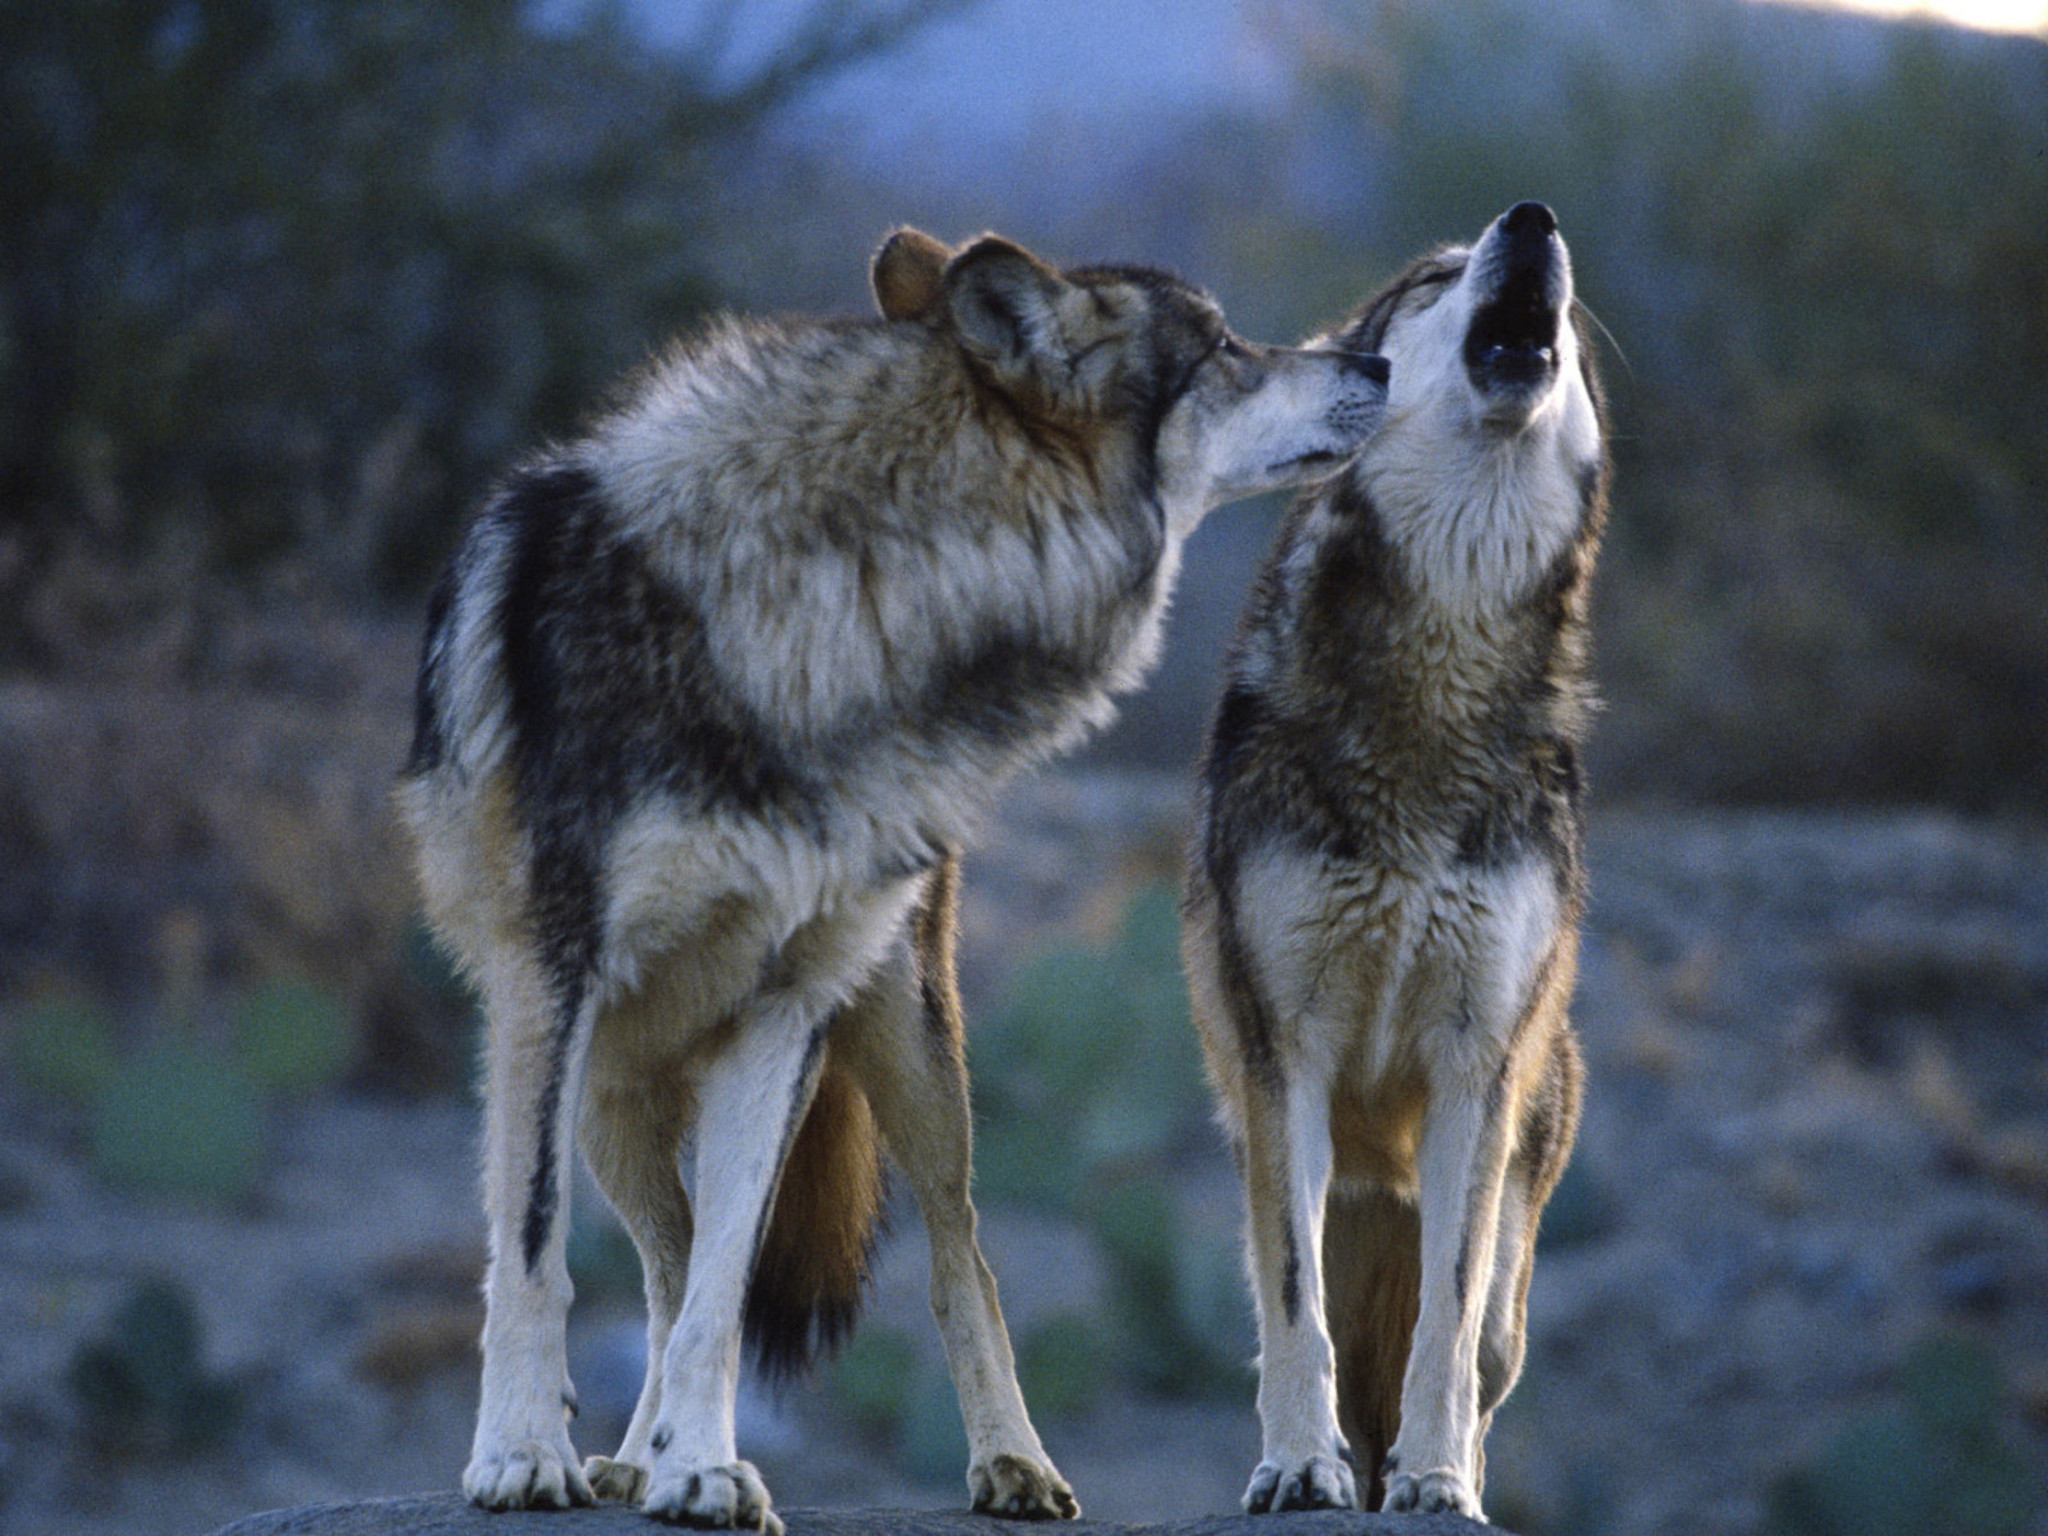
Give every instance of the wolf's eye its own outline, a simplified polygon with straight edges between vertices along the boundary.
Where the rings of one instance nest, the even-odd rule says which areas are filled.
[[[1418,313],[1433,307],[1455,286],[1455,280],[1461,272],[1449,272],[1417,285],[1412,294],[1411,309]]]

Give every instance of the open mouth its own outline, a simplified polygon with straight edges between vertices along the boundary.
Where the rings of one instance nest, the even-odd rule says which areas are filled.
[[[1484,257],[1493,281],[1493,293],[1473,314],[1464,345],[1465,364],[1475,386],[1485,393],[1521,393],[1544,385],[1555,373],[1563,291],[1561,250],[1555,236],[1555,220],[1539,205],[1525,204],[1510,212],[1492,232]]]
[[[1549,300],[1551,286],[1548,262],[1516,265],[1507,275],[1495,297],[1475,313],[1467,333],[1464,350],[1466,366],[1476,386],[1486,392],[1524,390],[1544,383],[1555,371],[1560,312]]]

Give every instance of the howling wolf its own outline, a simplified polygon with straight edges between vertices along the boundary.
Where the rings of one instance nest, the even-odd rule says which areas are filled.
[[[974,1507],[1034,1518],[1078,1512],[1028,1420],[969,1197],[969,1115],[952,950],[958,855],[1006,778],[1098,726],[1151,660],[1183,539],[1217,502],[1316,473],[1354,451],[1378,417],[1387,375],[1382,359],[1245,344],[1205,296],[1160,272],[1118,266],[1061,271],[996,236],[957,250],[904,230],[877,255],[878,321],[723,322],[650,369],[581,439],[516,469],[468,531],[430,606],[401,811],[414,839],[429,919],[480,987],[488,1026],[483,1190],[490,1234],[482,1398],[465,1493],[491,1509],[638,1498],[651,1514],[691,1524],[781,1529],[756,1470],[735,1453],[734,1398],[743,1325],[769,1366],[797,1366],[849,1326],[865,1276],[885,1145],[907,1174],[931,1235],[933,1301],[967,1425]],[[649,1373],[621,1449],[579,1468],[567,1432],[567,1148],[579,1129],[590,1167],[638,1246],[649,1309]]]
[[[1368,1458],[1367,1507],[1479,1514],[1485,1428],[1520,1371],[1536,1221],[1569,1156],[1581,1100],[1581,1062],[1567,1016],[1583,900],[1580,751],[1589,711],[1587,602],[1608,488],[1602,400],[1563,241],[1549,208],[1525,202],[1506,211],[1472,244],[1415,261],[1324,344],[1385,353],[1393,374],[1385,421],[1358,456],[1294,506],[1253,589],[1206,748],[1189,864],[1184,943],[1202,1049],[1246,1180],[1249,1260],[1260,1321],[1263,1454],[1244,1501],[1248,1511],[1357,1505],[1350,1446]]]

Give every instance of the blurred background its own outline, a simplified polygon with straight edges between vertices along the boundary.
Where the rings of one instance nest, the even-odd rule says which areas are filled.
[[[716,309],[864,311],[867,254],[899,222],[956,240],[993,227],[1060,261],[1143,260],[1199,279],[1246,335],[1284,342],[1343,317],[1407,258],[1533,196],[1555,207],[1604,342],[1618,484],[1597,599],[1594,900],[1579,1011],[1595,1076],[1580,1156],[1547,1221],[1527,1376],[1493,1435],[1489,1508],[1522,1532],[2048,1532],[2048,504],[2048,7],[1791,5],[1745,0],[650,0],[443,0],[0,0],[0,1196],[0,1531],[204,1531],[258,1507],[455,1485],[471,1426],[478,1310],[469,998],[421,930],[386,800],[404,744],[423,594],[489,480],[532,444],[573,431],[623,372]],[[982,1199],[1035,1414],[1089,1514],[1147,1520],[1229,1510],[1258,1454],[1231,1173],[1208,1121],[1174,955],[1173,893],[1187,777],[1221,653],[1278,507],[1255,502],[1214,516],[1191,546],[1159,675],[1080,759],[1022,785],[971,873],[966,939]],[[900,1201],[870,1319],[839,1363],[792,1392],[748,1389],[741,1437],[782,1504],[960,1503],[960,1431],[925,1308],[916,1213]],[[633,1254],[586,1189],[577,1210],[579,1445],[609,1450],[640,1379]]]

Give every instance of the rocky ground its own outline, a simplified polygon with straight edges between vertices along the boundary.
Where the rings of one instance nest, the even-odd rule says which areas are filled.
[[[637,1512],[616,1504],[575,1511],[509,1514],[485,1512],[467,1504],[457,1492],[310,1506],[255,1515],[219,1532],[217,1536],[643,1536],[650,1528]],[[1240,1514],[1142,1526],[1098,1522],[1086,1517],[1062,1530],[1076,1536],[1326,1536],[1485,1536],[1484,1524],[1450,1514],[1420,1517],[1323,1510],[1249,1516]],[[988,1536],[989,1521],[973,1513],[892,1509],[834,1510],[786,1510],[788,1536]]]
[[[1950,1512],[1992,1503],[1995,1523],[1926,1526],[2047,1535],[2048,1317],[2048,832],[1929,816],[1721,814],[1602,808],[1592,848],[1595,891],[1577,1010],[1592,1078],[1576,1169],[1551,1210],[1531,1301],[1530,1363],[1490,1442],[1490,1511],[1523,1533],[1735,1533],[1765,1529],[1768,1508],[1806,1508],[1814,1532],[1892,1482]],[[7,1074],[0,1092],[0,1529],[25,1536],[202,1533],[258,1508],[451,1487],[463,1462],[473,1405],[481,1230],[473,1196],[473,1112],[455,1094],[406,1099],[360,1084],[271,1109],[261,1186],[232,1205],[154,1202],[113,1189],[97,1174],[80,1120]],[[979,1016],[1019,958],[1051,940],[1103,932],[1132,890],[1171,870],[1182,818],[1182,786],[1153,776],[1045,775],[1021,788],[970,874],[963,971]],[[1230,1511],[1258,1452],[1249,1392],[1163,1400],[1113,1383],[1078,1413],[1039,1412],[1045,1440],[1093,1518],[1154,1522]],[[740,1435],[783,1506],[951,1506],[963,1498],[957,1478],[854,1423],[845,1385],[829,1373],[779,1398],[749,1388]],[[223,1438],[158,1426],[115,1437],[91,1416],[74,1364],[147,1275],[167,1278],[195,1304],[200,1377],[226,1404]],[[1103,1305],[1102,1260],[1084,1230],[1064,1218],[990,1206],[985,1239],[1015,1334]],[[639,1382],[639,1332],[630,1298],[599,1286],[579,1306],[573,1342],[584,1450],[609,1447]],[[868,1329],[899,1329],[935,1362],[917,1220],[905,1204],[882,1255]],[[1228,1244],[1238,1219],[1229,1163],[1210,1137],[1180,1153],[1168,1173],[1182,1216],[1199,1238]]]

